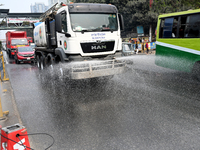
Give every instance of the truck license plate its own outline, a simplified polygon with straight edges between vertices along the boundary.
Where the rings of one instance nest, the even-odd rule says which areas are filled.
[[[30,60],[29,56],[27,59],[28,60]]]

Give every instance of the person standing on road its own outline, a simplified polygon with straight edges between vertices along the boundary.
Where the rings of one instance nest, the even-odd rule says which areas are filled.
[[[145,47],[144,42],[144,38],[142,38],[142,51],[144,54]]]
[[[149,49],[148,40],[146,44],[147,45],[145,45],[147,53],[148,55]]]
[[[138,45],[137,40],[135,45],[136,53],[137,55],[138,53]]]
[[[132,43],[131,37],[129,40],[129,43]]]
[[[142,43],[142,39],[140,38],[139,37],[139,42]]]

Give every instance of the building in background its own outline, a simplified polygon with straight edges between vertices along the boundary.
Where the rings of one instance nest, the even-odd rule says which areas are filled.
[[[31,5],[30,8],[31,6],[31,13],[41,13],[45,12],[48,8],[49,7],[44,5],[46,4],[42,3],[35,3],[35,5]]]
[[[70,3],[70,0],[48,0],[48,8],[52,7],[54,4],[58,2],[59,3],[64,2],[62,3],[66,4]]]

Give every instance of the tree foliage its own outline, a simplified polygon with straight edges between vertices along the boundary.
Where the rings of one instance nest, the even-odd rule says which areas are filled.
[[[119,13],[123,14],[125,25],[125,31],[131,31],[135,29],[139,25],[145,26],[144,27],[147,34],[150,25],[152,25],[153,29],[156,27],[158,15],[165,13],[168,13],[181,11],[200,8],[200,1],[198,0],[153,0],[153,3],[151,7],[149,5],[149,0],[73,0],[73,2],[80,3],[102,3],[111,4],[115,5],[118,9]]]
[[[191,6],[192,8],[199,9],[200,7],[200,1],[198,0],[182,0],[182,4],[186,5],[187,6]]]
[[[153,3],[151,11],[153,11],[157,13],[158,14],[168,13],[175,12],[183,11],[191,9],[195,9],[196,8],[191,2],[192,1],[194,0],[190,0],[190,2],[188,0],[175,0],[177,1],[171,0],[154,0],[154,3]]]

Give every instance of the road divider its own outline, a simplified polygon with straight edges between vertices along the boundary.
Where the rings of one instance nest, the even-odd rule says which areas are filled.
[[[3,53],[1,50],[0,55],[0,77],[1,81],[7,81],[10,79],[6,77],[6,74],[4,60]],[[2,75],[3,73],[3,77]]]

